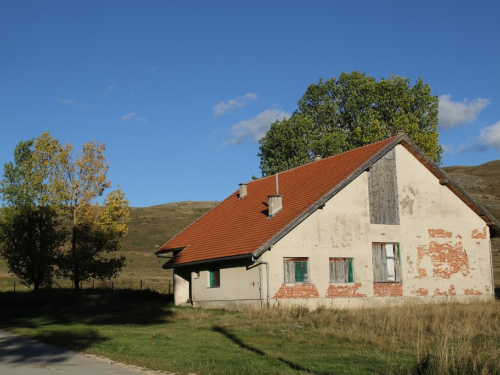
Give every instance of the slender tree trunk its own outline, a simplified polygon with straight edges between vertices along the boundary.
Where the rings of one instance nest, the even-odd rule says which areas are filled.
[[[75,212],[74,220],[74,224],[72,230],[72,247],[71,252],[72,250],[73,275],[73,279],[75,295],[78,297],[80,294],[80,275],[78,263],[77,259],[76,238],[76,232],[77,234],[76,225],[76,214]]]
[[[34,297],[37,302],[40,300],[40,287],[39,282],[34,281],[33,286],[34,284]]]

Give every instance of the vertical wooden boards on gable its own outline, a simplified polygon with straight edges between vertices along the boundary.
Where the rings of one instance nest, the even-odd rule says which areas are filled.
[[[371,224],[378,224],[399,225],[399,211],[397,185],[396,160],[395,149],[393,148],[377,161],[373,165],[369,173],[369,190],[370,212],[370,220]]]

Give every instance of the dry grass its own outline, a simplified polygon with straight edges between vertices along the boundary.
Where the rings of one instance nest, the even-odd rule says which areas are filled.
[[[334,337],[338,340],[348,340],[388,348],[387,355],[388,364],[398,362],[397,357],[408,352],[416,358],[413,368],[391,368],[395,373],[436,374],[500,374],[500,307],[499,302],[463,304],[459,303],[437,304],[409,304],[396,308],[367,309],[338,311],[323,308],[313,311],[303,307],[265,309],[246,312],[248,321],[258,321],[271,326],[280,325],[300,325],[317,335]]]

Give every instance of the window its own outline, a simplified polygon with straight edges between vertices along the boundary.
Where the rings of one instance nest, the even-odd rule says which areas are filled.
[[[330,258],[329,266],[330,268],[330,283],[349,283],[353,282],[353,275],[352,258]]]
[[[374,282],[401,282],[400,261],[400,255],[399,244],[395,243],[372,243],[373,255]]]
[[[284,258],[284,279],[285,283],[300,283],[309,281],[308,272],[308,258]]]
[[[209,287],[212,288],[216,288],[220,287],[220,268],[215,268],[208,271],[209,277]]]

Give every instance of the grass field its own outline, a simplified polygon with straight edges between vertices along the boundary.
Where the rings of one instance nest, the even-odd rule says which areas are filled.
[[[500,374],[500,303],[409,305],[400,307],[356,310],[334,310],[322,309],[311,311],[300,307],[289,309],[274,308],[241,312],[172,307],[167,296],[151,292],[126,291],[85,299],[74,305],[55,302],[72,298],[71,290],[58,290],[52,301],[33,309],[29,296],[18,293],[14,301],[12,293],[0,293],[0,327],[56,345],[78,351],[102,356],[155,370],[172,371],[182,374],[456,374]]]

